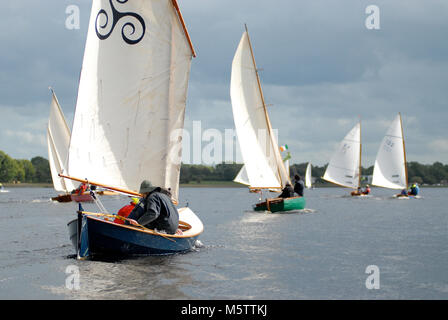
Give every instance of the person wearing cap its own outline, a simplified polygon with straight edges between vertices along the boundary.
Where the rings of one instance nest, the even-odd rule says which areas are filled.
[[[170,192],[159,187],[152,186],[151,182],[145,179],[141,184],[139,193],[142,194],[142,198],[131,212],[125,224],[140,225],[150,229],[165,232],[168,234],[175,234],[178,228],[179,220],[179,214],[170,197]]]
[[[285,187],[282,191],[282,192],[279,196],[279,198],[287,198],[294,197],[294,190],[291,185],[290,183],[286,183]]]
[[[130,203],[127,205],[123,207],[118,211],[117,216],[120,216],[124,218],[127,218],[132,211],[135,207],[135,206],[140,200],[140,199],[136,197],[132,197]],[[116,219],[115,217],[114,223],[120,224],[124,224],[125,220],[117,217]]]

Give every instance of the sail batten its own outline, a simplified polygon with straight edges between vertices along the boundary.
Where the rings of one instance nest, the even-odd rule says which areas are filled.
[[[124,1],[111,10],[120,11],[121,15],[107,15],[113,2],[102,0],[93,0],[92,8],[80,81],[70,149],[69,168],[69,175],[99,181],[105,184],[137,191],[142,180],[147,179],[154,185],[171,189],[173,195],[177,200],[178,194],[182,144],[182,131],[184,123],[187,89],[192,57],[195,53],[175,0],[145,0]],[[131,23],[134,29],[132,33],[126,33],[133,28],[127,28]]]
[[[357,189],[360,185],[361,139],[361,127],[360,123],[357,123],[340,143],[332,157],[324,174],[323,179],[325,180],[341,186]]]
[[[407,189],[407,173],[405,152],[403,132],[401,119],[401,115],[399,113],[390,126],[382,141],[376,157],[373,173],[372,184],[376,186],[393,189]]]

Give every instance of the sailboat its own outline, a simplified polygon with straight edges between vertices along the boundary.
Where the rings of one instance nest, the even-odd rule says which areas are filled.
[[[68,202],[75,201],[80,202],[93,200],[89,193],[79,194],[72,193],[70,192],[76,188],[71,180],[66,180],[58,176],[59,173],[67,173],[68,156],[71,134],[62,110],[54,91],[51,87],[52,99],[47,129],[47,143],[49,159],[49,163],[53,186],[55,190],[63,193],[51,198],[53,201],[64,202]]]
[[[144,179],[149,180],[154,185],[170,190],[174,203],[178,203],[183,128],[190,66],[195,53],[182,16],[176,0],[141,0],[112,2],[93,0],[81,75],[69,153],[68,178],[81,181],[86,177],[86,183],[133,195],[139,195],[136,191]],[[103,212],[87,212],[80,207],[76,219],[68,223],[69,233],[79,259],[100,255],[135,255],[170,254],[189,251],[193,249],[197,239],[204,229],[201,221],[189,207],[179,208],[179,228],[183,233],[172,235],[142,227],[114,223],[108,219],[116,216]]]
[[[0,184],[0,193],[6,193],[10,191],[8,190],[6,190],[2,184],[1,182]]]
[[[359,122],[349,132],[340,143],[333,155],[322,178],[327,181],[337,185],[358,190],[361,186],[361,122]],[[354,191],[350,194],[356,196],[363,194],[357,191]]]
[[[408,186],[408,177],[406,159],[406,154],[401,115],[399,112],[398,114],[390,126],[379,148],[376,158],[373,172],[372,183],[373,185],[385,188],[403,190],[407,190]],[[397,197],[407,197],[407,195],[400,195]]]
[[[312,188],[312,177],[311,172],[312,168],[311,163],[308,163],[306,168],[305,175],[305,187],[309,189]]]
[[[232,63],[231,82],[231,88],[230,92],[234,122],[244,164],[234,181],[248,186],[250,191],[261,192],[266,189],[280,192],[287,183],[291,183],[287,170],[281,157],[278,145],[273,133],[264,98],[248,32],[247,27],[241,38]],[[305,208],[305,197],[292,197],[290,198],[272,198],[254,205],[254,210],[261,211],[280,212]]]

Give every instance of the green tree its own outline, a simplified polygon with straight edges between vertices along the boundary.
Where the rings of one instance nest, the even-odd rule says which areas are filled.
[[[51,183],[52,181],[50,169],[48,160],[42,157],[38,156],[31,159],[31,163],[32,163],[35,169],[35,174],[33,183],[34,182],[47,183]]]
[[[19,159],[21,160],[17,160],[20,166],[23,168],[24,172],[24,177],[21,181],[30,183],[34,181],[36,172],[36,170],[33,165],[31,161],[29,160],[23,159]]]
[[[0,151],[0,182],[12,182],[16,178],[17,174],[18,167],[14,159],[13,159],[8,155],[2,151]]]

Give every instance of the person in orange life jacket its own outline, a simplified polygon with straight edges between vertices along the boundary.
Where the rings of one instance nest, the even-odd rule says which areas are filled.
[[[140,200],[139,198],[133,197],[132,199],[131,197],[131,202],[127,205],[123,207],[118,211],[117,216],[120,216],[124,218],[127,218],[131,212],[135,207],[135,206]],[[115,218],[114,223],[120,224],[124,224],[125,219]]]
[[[371,191],[369,185],[366,185],[366,186],[363,192],[362,193],[366,195],[371,193],[369,192]]]
[[[86,183],[82,182],[77,189],[73,190],[72,193],[75,194],[81,195],[86,191],[88,187]]]

